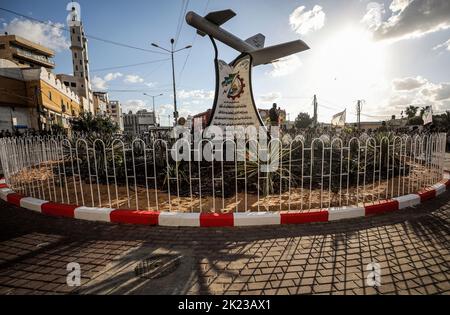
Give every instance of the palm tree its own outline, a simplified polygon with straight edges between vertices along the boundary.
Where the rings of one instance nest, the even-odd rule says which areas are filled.
[[[406,114],[408,118],[412,118],[415,117],[419,108],[419,107],[411,105],[406,108],[405,113]]]

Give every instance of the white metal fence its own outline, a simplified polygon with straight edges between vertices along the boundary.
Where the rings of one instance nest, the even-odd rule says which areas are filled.
[[[186,141],[190,157],[200,156],[207,150],[215,156],[233,155],[233,160],[209,160],[192,158],[187,161],[177,161],[174,157],[173,140],[155,140],[139,138],[129,142],[120,139],[87,137],[74,138],[50,137],[8,138],[0,139],[0,156],[7,182],[17,193],[49,201],[86,206],[125,209],[195,212],[292,211],[305,211],[330,207],[367,204],[415,192],[438,182],[442,179],[446,139],[445,134],[407,135],[376,134],[356,137],[324,135],[318,138],[299,135],[291,141],[272,139],[264,149],[257,141],[248,140],[243,148],[239,148],[234,140],[225,140],[219,146],[208,140],[202,140],[198,146]],[[255,157],[248,149],[253,146],[257,148]],[[274,165],[269,172],[263,170]]]

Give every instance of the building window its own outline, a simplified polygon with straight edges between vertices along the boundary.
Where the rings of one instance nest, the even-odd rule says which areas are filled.
[[[73,27],[72,32],[74,35],[75,33],[75,29]]]
[[[76,87],[76,83],[72,82],[71,81],[71,86],[74,87]]]
[[[76,67],[76,71],[78,71],[78,66],[76,64],[75,69]]]
[[[80,36],[77,37],[79,43],[80,42],[81,42]]]
[[[75,51],[74,56],[74,58],[77,58],[77,53]]]
[[[52,100],[52,94],[50,90],[49,93],[49,99]]]
[[[5,44],[0,44],[0,49],[5,49]]]

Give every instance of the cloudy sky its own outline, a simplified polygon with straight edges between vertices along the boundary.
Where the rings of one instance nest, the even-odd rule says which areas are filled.
[[[367,121],[386,119],[394,114],[398,116],[407,105],[423,106],[432,105],[435,113],[450,110],[450,0],[393,0],[377,1],[355,0],[342,1],[256,0],[179,0],[157,1],[139,0],[117,1],[94,1],[80,0],[82,18],[89,41],[89,52],[92,82],[96,89],[108,90],[112,98],[120,100],[124,105],[125,111],[151,107],[151,99],[142,94],[165,94],[156,101],[162,123],[167,122],[172,109],[171,74],[170,63],[166,55],[155,52],[152,41],[168,48],[170,38],[176,38],[177,49],[192,44],[193,49],[180,52],[176,57],[177,94],[181,114],[185,116],[203,111],[212,106],[214,83],[213,49],[209,40],[196,35],[195,30],[186,24],[182,16],[190,9],[200,14],[230,8],[238,14],[223,27],[244,39],[259,33],[266,35],[266,46],[297,39],[303,39],[311,48],[272,65],[257,66],[253,71],[253,88],[258,107],[269,108],[274,101],[286,109],[292,119],[300,112],[312,112],[312,98],[316,93],[319,101],[319,120],[328,122],[335,113],[347,108],[348,120],[355,121],[356,100],[364,100],[362,119]],[[57,51],[57,73],[72,73],[67,31],[36,22],[0,10],[0,28],[49,46]],[[3,0],[0,7],[15,11],[27,16],[64,26],[67,14],[65,2],[60,0]],[[238,52],[219,44],[220,58],[228,62],[235,58]],[[123,43],[135,48],[114,45],[95,38]]]

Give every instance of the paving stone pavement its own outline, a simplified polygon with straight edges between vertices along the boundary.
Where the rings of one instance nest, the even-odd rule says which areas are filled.
[[[0,202],[0,294],[241,294],[450,294],[450,253],[449,249],[450,191],[438,198],[418,207],[384,215],[337,222],[304,225],[236,228],[179,228],[118,225],[49,217]],[[145,279],[135,276],[134,267],[143,259],[157,253],[182,256],[180,265],[173,273],[158,279]],[[72,261],[81,265],[81,287],[70,287],[66,285],[67,265]],[[366,270],[368,263],[379,263],[381,286],[369,287],[366,281],[372,270]]]

